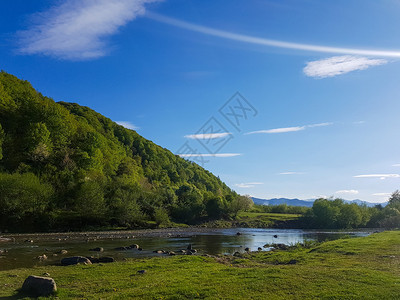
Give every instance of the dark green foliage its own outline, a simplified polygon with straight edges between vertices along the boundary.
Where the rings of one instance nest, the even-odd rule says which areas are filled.
[[[38,177],[31,173],[19,174],[18,173],[12,174],[0,173],[0,224],[1,228],[20,228],[24,230],[28,230],[33,227],[38,228],[43,230],[48,217],[46,213],[53,195],[53,189],[51,185],[40,182]]]
[[[379,215],[380,219],[378,219],[378,222],[381,227],[390,228],[400,228],[400,191],[396,190],[390,197],[388,205],[383,209],[382,209],[380,214]]]
[[[384,208],[380,205],[373,207],[368,207],[365,205],[349,204],[340,199],[331,200],[325,199],[317,199],[314,203],[312,209],[306,212],[303,218],[303,223],[307,226],[313,228],[321,228],[344,229],[364,227],[375,227],[396,228],[400,227],[400,213],[397,208],[400,202],[400,193],[396,191],[393,194],[388,205]]]
[[[20,174],[30,173],[38,181],[31,180],[39,190],[43,189],[45,195],[52,194],[47,190],[54,190],[53,196],[29,196],[35,189],[26,189],[21,195],[13,193],[13,200],[5,194],[0,194],[1,211],[8,213],[8,219],[2,218],[0,230],[22,230],[21,228],[6,220],[21,220],[21,225],[29,213],[44,214],[43,223],[47,224],[45,230],[66,229],[65,224],[69,224],[67,228],[80,229],[86,226],[110,225],[131,227],[146,226],[148,221],[159,224],[167,224],[171,215],[177,221],[195,223],[201,218],[225,216],[231,205],[238,196],[218,178],[194,163],[183,159],[167,150],[142,137],[134,131],[129,130],[88,108],[72,103],[61,102],[57,103],[34,90],[30,84],[2,71],[0,75],[0,170],[3,176],[13,176],[13,186],[23,186],[26,178]],[[25,202],[34,200],[40,203],[41,211],[20,211]],[[207,204],[212,198],[219,199],[215,205]],[[13,201],[18,202],[18,209],[11,208]],[[38,227],[32,226],[30,230],[38,230]]]
[[[2,148],[4,140],[4,132],[0,123],[0,160],[1,160],[3,156],[2,152],[3,154]]]

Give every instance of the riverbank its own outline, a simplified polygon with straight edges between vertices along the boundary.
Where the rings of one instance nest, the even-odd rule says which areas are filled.
[[[57,283],[59,299],[78,298],[97,299],[102,298],[125,299],[133,298],[142,299],[312,299],[318,298],[341,299],[397,299],[400,294],[400,231],[373,234],[367,237],[336,240],[308,247],[293,247],[288,250],[278,250],[270,252],[253,252],[236,256],[229,255],[213,256],[177,256],[140,259],[129,259],[125,261],[107,264],[81,265],[65,267],[59,266],[48,266],[26,269],[19,269],[0,272],[0,281],[2,285],[0,296],[4,299],[16,299],[16,290],[21,287],[26,276],[48,273]]]
[[[242,212],[233,220],[219,220],[206,222],[198,225],[192,226],[184,224],[173,224],[169,227],[160,228],[136,229],[129,230],[118,228],[120,229],[78,231],[42,233],[6,233],[0,234],[0,242],[32,240],[38,239],[43,240],[66,240],[73,239],[77,240],[112,239],[131,239],[137,237],[181,237],[190,236],[197,233],[208,232],[223,228],[299,228],[296,223],[302,215],[294,214],[264,213],[258,213]]]

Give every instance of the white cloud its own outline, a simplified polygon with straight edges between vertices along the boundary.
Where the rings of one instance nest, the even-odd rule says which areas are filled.
[[[396,167],[400,167],[400,164],[394,164],[391,166]]]
[[[367,174],[363,175],[357,175],[353,177],[358,178],[379,178],[383,180],[387,178],[399,178],[400,176],[400,174]]]
[[[316,127],[320,127],[333,125],[333,123],[331,122],[323,122],[325,123],[320,123],[308,125],[306,125],[306,127],[311,128]]]
[[[132,123],[128,121],[117,121],[114,123],[116,123],[128,129],[134,130],[138,130],[140,128],[138,127]]]
[[[373,196],[385,196],[383,197],[391,196],[392,193],[374,193]]]
[[[303,130],[307,129],[306,128],[305,126],[298,126],[294,127],[278,128],[275,129],[263,130],[262,130],[245,133],[247,134],[251,134],[268,133],[268,134],[275,133],[280,133],[295,132]]]
[[[158,1],[156,0],[71,0],[61,2],[61,4],[52,7],[47,11],[35,14],[32,18],[32,24],[27,30],[18,32],[20,46],[18,51],[22,54],[41,54],[63,59],[76,60],[94,59],[103,56],[107,53],[107,48],[106,37],[110,36],[117,33],[118,29],[145,12],[145,4]]]
[[[236,184],[234,185],[240,188],[251,188],[256,186],[257,185],[261,185],[264,183],[258,182],[252,182],[248,183],[242,183]]]
[[[279,175],[300,175],[305,173],[302,172],[283,172],[279,173]]]
[[[233,157],[243,155],[240,153],[222,153],[212,154],[206,153],[208,154],[177,154],[181,157],[216,157]]]
[[[382,59],[371,59],[366,57],[362,57],[347,55],[343,56],[335,56],[330,58],[309,62],[303,70],[305,74],[310,77],[321,78],[333,77],[339,75],[345,74],[357,70],[364,70],[372,66],[382,65],[387,63],[389,61]]]
[[[147,16],[156,21],[173,26],[200,33],[221,38],[252,44],[281,48],[292,49],[304,51],[309,51],[326,53],[345,54],[390,57],[400,57],[400,51],[370,50],[349,48],[345,48],[325,46],[308,44],[304,44],[281,41],[246,35],[220,30],[187,22],[153,13],[149,13]]]
[[[187,135],[183,136],[186,138],[193,139],[211,139],[222,138],[232,134],[233,133],[226,132],[224,133],[217,133],[201,134],[197,134]]]
[[[335,194],[349,194],[354,195],[359,194],[359,191],[357,190],[338,190],[340,191],[336,191]]]
[[[255,134],[265,134],[263,133],[269,134],[280,133],[295,132],[304,130],[308,128],[318,127],[334,125],[333,124],[332,122],[326,122],[324,123],[320,123],[308,125],[291,127],[278,128],[265,130],[254,131],[250,132],[244,134],[246,135]]]

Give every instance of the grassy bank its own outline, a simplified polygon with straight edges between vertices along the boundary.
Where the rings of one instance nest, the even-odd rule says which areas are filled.
[[[331,241],[310,248],[296,247],[286,250],[245,254],[240,257],[226,256],[216,257],[194,256],[181,256],[135,259],[109,264],[82,265],[65,267],[57,266],[50,266],[31,269],[20,269],[0,272],[0,299],[14,299],[16,292],[28,275],[40,275],[47,272],[55,279],[59,290],[57,296],[62,299],[67,298],[103,299],[107,298],[120,299],[136,298],[141,299],[311,299],[315,298],[336,299],[399,299],[400,291],[400,231],[392,231],[372,235],[368,237]],[[145,274],[138,274],[138,270],[146,270]]]
[[[204,227],[217,228],[230,228],[234,227],[255,228],[299,228],[301,224],[300,223],[300,217],[303,215],[297,214],[274,213],[254,212],[239,212],[237,216],[232,220],[218,220],[204,223],[200,226]]]

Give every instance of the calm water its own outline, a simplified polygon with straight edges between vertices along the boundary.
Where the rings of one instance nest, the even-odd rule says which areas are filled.
[[[232,229],[219,229],[206,232],[194,232],[188,237],[140,237],[131,239],[111,238],[85,241],[86,239],[54,240],[35,238],[34,243],[27,243],[22,240],[11,242],[0,243],[0,249],[9,251],[0,255],[0,270],[55,264],[59,263],[61,258],[74,255],[89,256],[111,256],[118,260],[130,257],[164,256],[161,254],[154,254],[153,250],[161,250],[178,251],[182,249],[186,249],[189,243],[201,254],[232,254],[237,251],[243,252],[246,247],[256,251],[259,246],[265,251],[269,250],[262,247],[267,243],[281,243],[289,245],[306,240],[312,240],[321,241],[338,239],[344,236],[356,237],[370,235],[367,231],[350,232],[308,231],[304,230],[274,229],[236,228]],[[139,244],[143,251],[134,249],[123,251],[113,250],[117,247],[128,246],[132,244]],[[88,250],[96,247],[103,247],[105,252],[99,253]],[[52,255],[63,249],[68,250],[68,255]],[[40,261],[36,257],[45,254],[48,260]],[[236,235],[238,231],[242,235]],[[274,235],[279,236],[274,239]]]

